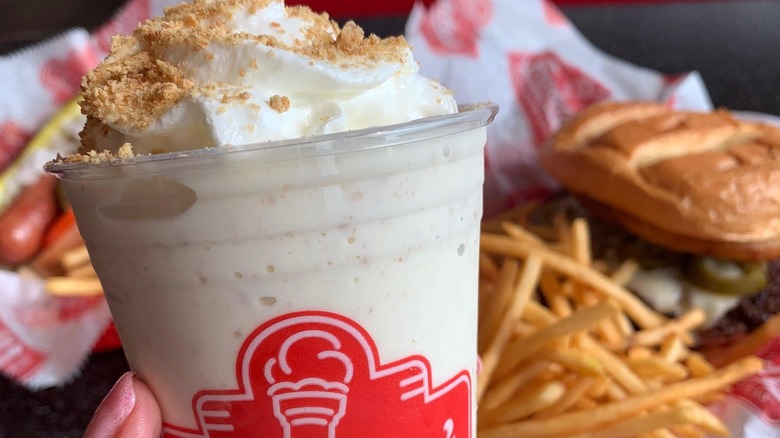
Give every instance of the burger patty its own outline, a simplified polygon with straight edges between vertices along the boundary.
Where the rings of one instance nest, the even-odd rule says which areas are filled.
[[[673,251],[645,241],[631,234],[618,225],[609,223],[593,216],[576,196],[568,192],[560,192],[533,210],[528,217],[529,224],[550,225],[557,214],[563,212],[569,221],[579,217],[588,218],[591,234],[591,244],[594,257],[608,261],[612,260],[618,262],[630,258],[637,260],[646,268],[668,265],[681,265],[689,255]],[[767,261],[766,286],[757,294],[741,297],[737,305],[709,327],[701,329],[698,334],[698,347],[703,348],[720,347],[734,343],[757,328],[774,315],[780,313],[780,260]]]
[[[734,343],[746,335],[759,327],[770,318],[776,314],[780,313],[780,260],[774,260],[767,263],[767,283],[764,289],[755,295],[742,297],[737,306],[730,311],[710,327],[699,332],[699,348],[705,348],[718,347]]]

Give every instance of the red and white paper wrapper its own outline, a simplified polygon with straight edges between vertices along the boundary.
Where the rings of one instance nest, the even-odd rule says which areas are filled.
[[[407,24],[407,36],[425,75],[436,78],[455,91],[458,102],[476,102],[490,100],[499,104],[502,110],[488,132],[486,191],[486,216],[529,200],[544,197],[555,189],[555,183],[537,166],[536,153],[546,137],[575,112],[599,100],[656,100],[677,108],[707,110],[713,107],[698,73],[665,76],[602,54],[580,35],[555,6],[543,0],[441,0],[431,8],[416,5]],[[0,371],[32,389],[62,384],[75,374],[111,318],[101,298],[52,298],[43,291],[43,283],[0,271]],[[0,78],[5,91],[0,102],[0,169],[17,156],[31,135],[66,101],[77,92],[81,76],[107,54],[111,35],[129,33],[139,22],[177,1],[173,0],[132,0],[109,22],[92,35],[78,28],[27,50],[0,59]],[[778,436],[780,425],[780,342],[774,342],[761,352],[767,360],[767,371],[735,386],[732,397],[712,408],[727,421],[734,435],[752,438]],[[40,168],[44,162],[30,162],[25,167]]]
[[[0,172],[17,159],[32,136],[60,107],[78,93],[82,76],[108,53],[111,35],[129,33],[142,21],[152,15],[159,15],[163,8],[178,2],[174,0],[133,0],[125,5],[112,20],[92,34],[83,29],[73,29],[37,45],[0,58],[0,83],[4,84],[0,104]],[[12,272],[0,271],[0,372],[33,390],[63,384],[74,377],[111,320],[104,298],[54,298],[45,292],[43,281],[29,279]],[[23,186],[37,179],[45,163],[61,150],[53,144],[50,154],[44,152],[26,155],[9,183],[3,186],[2,199],[9,199]]]
[[[618,60],[601,52],[588,42],[553,4],[543,0],[439,0],[431,7],[415,6],[407,25],[406,36],[413,48],[423,75],[439,79],[446,86],[454,90],[457,102],[472,102],[489,100],[499,104],[500,111],[494,123],[488,127],[488,142],[486,150],[485,215],[489,216],[527,201],[545,197],[556,189],[556,185],[538,165],[537,152],[547,137],[576,112],[594,103],[604,100],[654,100],[678,109],[711,110],[712,105],[701,77],[695,72],[672,76],[668,76]],[[764,347],[760,354],[766,361],[766,371],[735,385],[727,399],[711,408],[728,424],[734,437],[763,438],[780,436],[780,338]],[[774,123],[778,119],[745,113],[744,117]]]
[[[564,120],[585,107],[602,100],[651,100],[663,102],[675,108],[710,110],[712,105],[699,73],[665,76],[606,55],[589,43],[553,4],[540,0],[439,0],[429,10],[417,4],[407,24],[406,35],[425,76],[436,78],[454,91],[457,102],[493,101],[499,105],[501,111],[489,131],[487,150],[486,204],[485,214],[489,216],[528,200],[546,196],[555,185],[537,166],[537,151],[547,137],[559,127]]]

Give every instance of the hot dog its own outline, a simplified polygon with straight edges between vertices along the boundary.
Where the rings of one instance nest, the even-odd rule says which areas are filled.
[[[54,218],[57,212],[57,206],[54,189],[57,182],[56,178],[49,175],[42,175],[37,181],[24,188],[0,216],[0,264],[13,266],[24,262],[31,258],[40,248],[47,228]]]

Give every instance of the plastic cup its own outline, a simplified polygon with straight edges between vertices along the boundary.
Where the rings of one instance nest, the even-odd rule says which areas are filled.
[[[433,117],[392,126],[285,141],[128,158],[96,164],[83,163],[49,164],[46,170],[59,176],[102,284],[131,368],[149,384],[161,404],[165,436],[362,437],[475,437],[475,407],[478,260],[486,128],[498,109],[491,104],[462,108],[458,114]]]

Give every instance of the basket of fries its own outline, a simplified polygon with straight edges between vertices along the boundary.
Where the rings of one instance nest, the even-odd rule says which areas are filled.
[[[483,363],[477,386],[479,436],[489,438],[527,436],[544,437],[618,437],[727,436],[729,432],[725,424],[705,406],[722,399],[731,385],[761,370],[764,360],[749,354],[717,369],[701,354],[691,348],[694,340],[692,330],[703,322],[702,310],[694,309],[676,318],[669,318],[651,309],[624,286],[639,266],[629,258],[613,268],[603,261],[591,258],[589,224],[582,217],[568,223],[561,219],[545,234],[556,236],[551,240],[545,240],[518,224],[518,220],[502,218],[484,223],[481,245],[479,349]]]

